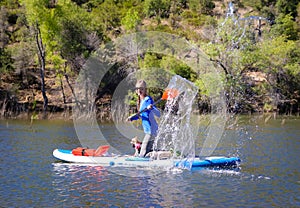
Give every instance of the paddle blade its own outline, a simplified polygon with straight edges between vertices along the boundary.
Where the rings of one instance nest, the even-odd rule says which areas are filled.
[[[106,145],[102,146],[99,146],[96,150],[94,154],[94,156],[101,156],[109,150],[110,146]]]
[[[164,100],[172,99],[178,96],[179,93],[177,89],[166,89],[163,94],[161,99]]]

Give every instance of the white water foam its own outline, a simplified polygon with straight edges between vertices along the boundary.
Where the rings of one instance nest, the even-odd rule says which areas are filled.
[[[159,125],[158,134],[155,140],[154,146],[154,150],[171,150],[173,158],[180,158],[183,160],[179,164],[180,167],[191,169],[192,161],[195,156],[195,137],[196,135],[192,127],[191,122],[191,118],[193,102],[198,92],[198,88],[191,82],[175,74],[170,81],[167,89],[174,89],[178,95],[173,98],[167,100],[165,108]]]

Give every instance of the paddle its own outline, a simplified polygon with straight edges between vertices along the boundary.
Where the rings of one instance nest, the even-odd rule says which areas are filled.
[[[161,101],[164,100],[173,99],[178,96],[179,93],[177,89],[171,88],[173,89],[166,89],[163,93],[162,97],[160,99],[153,103],[153,105],[155,105]],[[129,119],[130,119],[135,116],[139,115],[147,110],[147,108],[143,109],[142,111],[140,111],[137,113],[129,117]]]

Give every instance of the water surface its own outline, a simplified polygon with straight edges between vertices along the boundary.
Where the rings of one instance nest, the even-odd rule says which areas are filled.
[[[214,154],[219,155],[237,156],[241,158],[242,162],[239,170],[171,170],[151,174],[154,170],[135,168],[124,168],[116,171],[111,168],[104,168],[99,166],[71,164],[58,162],[52,155],[53,149],[60,148],[71,149],[81,145],[77,138],[72,121],[35,121],[31,127],[30,121],[18,120],[6,120],[0,121],[0,162],[0,184],[0,199],[2,207],[155,207],[226,207],[230,206],[239,207],[300,207],[300,176],[299,172],[300,164],[299,159],[300,139],[300,117],[273,117],[267,120],[265,116],[248,116],[240,117],[236,125],[227,128]],[[126,154],[133,154],[134,150],[130,147],[129,140],[121,137],[112,124],[101,124],[101,130],[105,132],[113,146]],[[200,152],[203,141],[197,137],[196,144],[196,152]],[[120,170],[129,175],[138,177],[130,177],[116,173]],[[146,177],[139,177],[146,174]]]

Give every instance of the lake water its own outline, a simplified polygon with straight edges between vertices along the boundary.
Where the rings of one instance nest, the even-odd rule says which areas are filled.
[[[240,116],[233,128],[227,128],[216,150],[214,155],[238,156],[242,160],[239,170],[172,170],[159,172],[142,177],[130,177],[119,174],[110,167],[105,168],[98,166],[69,164],[57,161],[52,155],[52,151],[56,148],[70,149],[81,146],[71,121],[35,121],[31,127],[30,121],[18,120],[0,120],[0,172],[0,195],[1,207],[300,207],[300,161],[300,117]],[[111,137],[116,148],[122,149],[124,154],[133,154],[134,150],[130,147],[128,139],[122,139],[112,124],[101,124],[101,128]],[[129,168],[122,168],[127,175],[140,176],[154,170]],[[201,139],[196,139],[197,147],[196,152],[200,151]]]

